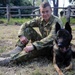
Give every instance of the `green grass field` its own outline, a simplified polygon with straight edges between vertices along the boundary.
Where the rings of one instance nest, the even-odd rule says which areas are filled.
[[[16,18],[10,18],[10,20],[8,24],[11,25],[13,25],[17,23],[17,24],[21,25],[21,24],[30,20],[34,18],[20,18],[22,19]],[[70,22],[71,24],[75,24],[75,18],[70,18]],[[63,24],[67,23],[66,22],[66,18],[64,17],[59,18],[62,20]],[[1,20],[0,18],[0,21],[2,21],[6,24],[7,23],[7,19],[2,18]]]
[[[36,58],[34,59],[27,62],[26,61],[24,65],[19,64],[21,65],[15,65],[4,67],[6,66],[1,67],[0,65],[0,75],[58,75],[54,69],[52,62],[52,61],[49,60],[45,58]],[[12,21],[8,24],[11,24],[6,26],[3,24],[0,25],[0,53],[6,52],[13,49],[14,47],[15,49],[15,45],[18,39],[17,35],[18,33],[18,31],[20,27],[19,25],[14,25],[14,22],[18,22],[22,23],[27,21],[31,19],[25,19],[21,20],[17,19],[12,19]],[[72,60],[73,64],[73,70],[72,70],[65,72],[65,75],[75,75],[75,59]],[[75,25],[72,25],[73,34],[73,38],[72,43],[75,44]],[[3,20],[4,22],[4,19]]]

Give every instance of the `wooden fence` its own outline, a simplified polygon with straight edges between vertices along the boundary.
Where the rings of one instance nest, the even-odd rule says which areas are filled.
[[[10,19],[10,17],[19,17],[20,18],[24,16],[24,17],[27,16],[32,16],[32,17],[36,16],[40,16],[39,11],[39,7],[29,6],[14,6],[10,7],[8,4],[7,7],[0,7],[1,12],[3,9],[6,11],[5,17],[6,16],[8,23]],[[67,7],[63,8],[64,7],[58,7],[58,9],[63,9],[65,13],[66,12],[69,12],[67,14],[69,14],[68,17],[73,17],[71,16],[75,17],[75,12],[75,8],[70,8],[69,10]],[[32,14],[23,14],[21,13],[21,9],[28,10],[28,9],[32,9],[33,10]],[[14,9],[18,10],[18,14],[10,14],[10,13],[12,9]],[[74,11],[74,13],[74,14],[72,14],[70,13],[73,12],[73,11],[71,11],[73,9]],[[38,11],[38,14],[37,14],[34,12]],[[53,6],[52,8],[54,8]],[[66,15],[66,13],[64,14]],[[55,8],[56,8],[56,7],[55,6]],[[13,10],[13,12],[14,12],[14,11]]]
[[[10,19],[10,17],[19,17],[19,18],[27,16],[32,16],[32,17],[36,16],[40,16],[40,14],[33,14],[36,12],[33,10],[37,9],[39,9],[39,7],[29,6],[14,6],[10,7],[8,4],[7,7],[0,7],[0,11],[5,12],[4,17],[8,18],[7,19],[8,22]],[[33,11],[32,14],[23,14],[22,15],[21,10],[24,10],[22,9],[27,10],[31,9]],[[12,12],[17,12],[17,14],[9,14]],[[13,11],[16,10],[18,11]],[[38,10],[36,10],[36,11],[37,11]]]

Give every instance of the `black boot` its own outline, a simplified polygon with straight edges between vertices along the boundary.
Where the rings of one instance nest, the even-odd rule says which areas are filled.
[[[5,58],[1,58],[0,56],[0,66],[8,66],[10,64],[11,58],[9,57]]]

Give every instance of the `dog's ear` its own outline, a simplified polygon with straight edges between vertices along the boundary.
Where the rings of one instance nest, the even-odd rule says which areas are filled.
[[[72,32],[72,30],[70,24],[67,22],[66,21],[65,28],[65,29],[69,31],[70,35]]]
[[[55,33],[57,33],[57,31],[61,29],[60,25],[57,21],[56,23],[55,28]]]

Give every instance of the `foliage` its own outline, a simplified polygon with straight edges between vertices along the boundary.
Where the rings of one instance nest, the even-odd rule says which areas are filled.
[[[75,18],[72,18],[71,16],[70,21],[71,24],[75,24]],[[66,17],[61,17],[61,19],[63,23],[64,24],[65,24],[67,20],[66,21]]]
[[[69,2],[74,1],[75,1],[75,0],[69,0]]]
[[[7,2],[7,0],[0,0],[0,6],[6,6]]]
[[[0,6],[6,6],[8,2],[10,5],[21,6],[27,6],[32,5],[29,0],[0,0]]]
[[[26,0],[11,0],[11,3],[15,6],[31,6],[31,5],[30,1]]]
[[[9,0],[10,7],[11,6],[32,6],[32,5],[29,0]],[[8,3],[7,0],[0,0],[0,5],[1,7],[5,7],[7,4]],[[32,12],[31,8],[30,11],[28,8],[27,10],[23,9],[22,8],[21,13],[26,14],[31,14]],[[3,17],[5,15],[6,11],[3,9],[1,10],[0,11],[0,15],[3,15],[1,16],[0,17]],[[18,14],[18,10],[17,9],[13,9],[12,11],[11,9],[11,14]],[[14,12],[13,13],[13,11],[14,11]]]
[[[70,3],[72,0],[69,0]]]

